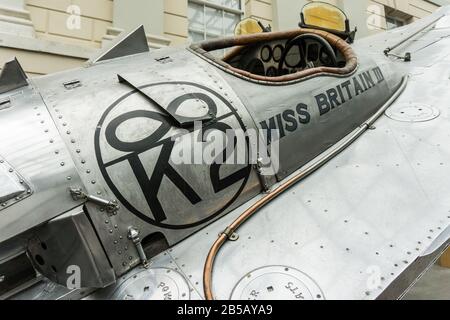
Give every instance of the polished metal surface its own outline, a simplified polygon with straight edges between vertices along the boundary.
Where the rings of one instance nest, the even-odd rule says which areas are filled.
[[[18,293],[10,298],[12,300],[23,300],[27,301],[48,300],[79,300],[85,297],[94,291],[91,289],[69,289],[64,286],[55,283],[43,277],[39,282],[29,287],[28,289]]]
[[[32,190],[27,183],[23,177],[9,164],[4,159],[0,158],[0,211],[5,208],[12,205],[17,202],[32,194]]]
[[[0,219],[0,244],[7,240],[43,223],[79,205],[80,202],[74,201],[68,192],[68,188],[73,184],[80,185],[80,179],[73,162],[56,128],[38,91],[37,92],[32,86],[11,91],[1,96],[0,98],[10,97],[13,107],[0,111],[0,135],[2,139],[0,145],[0,156],[29,184],[32,195],[22,199],[14,204],[1,210]],[[0,261],[3,257],[1,249],[0,251]],[[49,104],[53,101],[50,97]]]
[[[433,120],[440,116],[440,109],[424,104],[418,104],[410,102],[405,104],[398,104],[391,108],[386,111],[386,115],[390,118],[394,120],[405,122],[424,122]]]
[[[161,254],[158,261],[153,261],[149,269],[138,267],[118,279],[116,284],[104,289],[96,291],[85,298],[87,300],[107,300],[114,299],[123,300],[130,292],[134,299],[139,300],[153,299],[158,298],[162,300],[166,299],[179,300],[201,300],[201,295],[191,284],[192,275],[183,275],[179,270],[183,266],[178,264],[177,259],[172,258],[169,251]],[[121,292],[126,294],[117,295]],[[139,278],[142,281],[135,281]]]
[[[144,242],[146,237],[158,232],[162,233],[171,246],[177,243],[256,195],[262,190],[256,169],[245,167],[245,176],[239,177],[228,186],[216,191],[211,178],[209,165],[179,165],[172,163],[167,167],[165,161],[159,164],[172,178],[164,178],[159,186],[155,185],[150,191],[143,192],[146,181],[152,177],[157,161],[166,155],[161,155],[161,145],[171,151],[170,138],[182,132],[187,140],[198,137],[199,129],[190,130],[188,135],[182,127],[170,126],[170,131],[164,132],[163,143],[150,144],[142,152],[137,146],[145,171],[136,172],[138,166],[129,164],[134,150],[124,149],[116,143],[112,146],[106,134],[120,117],[142,111],[158,119],[143,118],[129,119],[116,128],[117,136],[125,142],[134,142],[152,135],[161,124],[161,117],[154,114],[161,111],[161,105],[167,105],[181,96],[191,99],[194,95],[214,103],[221,123],[232,128],[245,130],[257,127],[240,100],[226,82],[213,67],[188,51],[171,48],[135,56],[125,64],[119,59],[94,65],[77,71],[77,78],[84,85],[68,91],[61,84],[75,78],[70,72],[40,78],[35,81],[46,102],[51,97],[57,100],[50,106],[50,112],[83,180],[82,192],[120,203],[120,209],[112,214],[92,202],[87,202],[86,207],[117,275],[122,275],[141,262],[140,257],[133,243],[127,236],[129,227],[134,227],[141,231],[140,237]],[[180,191],[184,187],[178,183],[184,179],[200,197],[202,202],[191,201]],[[224,165],[222,169],[223,178],[244,168],[239,165]],[[132,79],[134,85],[141,87],[142,93],[119,81],[118,74]],[[158,97],[158,104],[153,103],[143,93]],[[205,105],[202,99],[194,99],[191,105]],[[156,202],[160,203],[163,210],[152,207]],[[163,57],[170,57],[163,62],[158,62]],[[145,197],[154,196],[151,201]],[[176,171],[177,179],[172,176]],[[72,187],[79,188],[75,183]]]
[[[448,143],[450,84],[450,33],[449,8],[444,8],[427,20],[353,44],[360,65],[355,72],[345,76],[322,75],[293,84],[271,85],[247,81],[226,72],[185,49],[170,48],[128,56],[120,50],[112,49],[105,60],[75,71],[68,71],[35,79],[30,86],[0,96],[6,107],[0,110],[0,155],[23,179],[33,193],[0,211],[0,263],[28,248],[34,262],[51,262],[37,268],[51,280],[62,283],[67,279],[60,273],[72,262],[89,271],[84,286],[103,287],[117,279],[115,283],[90,295],[85,299],[203,299],[203,262],[218,234],[227,233],[227,226],[271,190],[299,174],[303,179],[257,213],[232,236],[217,256],[213,274],[213,289],[217,299],[289,298],[298,299],[356,299],[399,298],[448,244],[450,220],[450,199],[441,191],[449,189],[450,147]],[[284,131],[280,136],[280,172],[262,178],[259,165],[236,165],[176,164],[171,157],[179,145],[187,145],[190,139],[203,142],[202,128],[254,130],[259,134],[266,128]],[[64,291],[58,286],[42,295],[35,295],[48,281],[44,280],[18,296],[53,298],[57,295],[80,298],[91,291]],[[383,53],[384,48],[400,43],[401,52],[411,52],[412,61],[408,63]],[[24,190],[4,178],[11,172],[1,169],[0,178],[11,184],[0,189],[4,199]],[[147,255],[154,239],[162,240],[154,257]],[[120,40],[122,45],[134,40],[131,35]],[[414,40],[403,40],[414,32]],[[49,244],[57,244],[53,252]]]
[[[15,57],[14,59],[6,63],[3,67],[0,76],[0,94],[1,94],[23,87],[28,86],[27,76],[19,63]]]
[[[307,275],[298,270],[285,266],[268,266],[250,272],[241,279],[233,290],[231,296],[231,300],[295,300],[299,301],[306,300],[322,300],[325,298],[322,292],[316,283]]]
[[[392,55],[391,51],[395,50],[409,41],[420,34],[422,32],[431,27],[436,25],[444,16],[445,18],[445,12],[443,13],[439,13],[426,18],[422,20],[420,24],[417,24],[417,29],[413,29],[412,31],[407,32],[407,35],[399,40],[395,40],[399,42],[394,43],[396,44],[391,44],[390,47],[386,48],[384,52],[387,56]]]
[[[149,51],[149,48],[145,31],[142,25],[129,33],[124,33],[112,41],[108,48],[102,51],[98,56],[93,58],[89,60],[87,64],[93,64],[109,60],[127,56],[141,53]]]
[[[42,274],[52,281],[66,287],[77,286],[80,288],[103,288],[114,283],[116,281],[114,271],[109,262],[100,242],[90,221],[82,207],[78,207],[50,221],[43,226],[36,229],[33,238],[29,239],[28,250],[28,254],[34,263],[36,269]]]
[[[400,69],[410,74],[410,80],[405,90],[392,107],[413,103],[437,108],[442,115],[427,122],[399,122],[384,116],[374,123],[374,127],[322,168],[265,208],[240,230],[238,242],[229,242],[217,258],[214,276],[214,289],[218,299],[228,299],[237,283],[253,270],[273,265],[287,265],[307,274],[316,281],[327,299],[374,299],[378,297],[399,298],[409,286],[399,285],[398,278],[404,283],[414,281],[434,260],[423,263],[420,256],[433,250],[433,258],[442,251],[434,245],[450,224],[450,202],[440,191],[449,188],[448,181],[442,178],[449,171],[447,135],[449,107],[441,101],[447,101],[449,78],[450,60],[434,55],[437,49],[450,47],[448,39],[444,38],[420,53],[412,63],[397,62]],[[217,234],[246,208],[257,200],[253,199],[246,205],[176,246],[170,254],[184,266],[182,270],[189,278],[198,291],[202,292],[203,261]],[[387,82],[393,83],[391,78],[395,76],[386,65]],[[424,36],[433,37],[432,30]],[[391,37],[396,31],[383,37]],[[373,56],[377,51],[372,47]],[[153,259],[158,261],[162,256]]]
[[[162,268],[156,268],[154,269],[149,269],[139,270],[139,272],[129,275],[117,289],[109,298],[115,300],[189,300],[190,294],[190,290],[188,284],[181,274],[170,269]]]
[[[391,71],[395,66],[382,65],[382,74],[387,78],[377,82],[374,86],[360,94],[356,95],[353,87],[354,81],[358,81],[363,74],[369,74],[375,79],[374,71],[377,66],[376,61],[359,51],[359,58],[360,66],[356,73],[345,79],[328,76],[319,77],[287,86],[268,86],[252,85],[240,78],[224,72],[222,74],[238,94],[255,120],[263,129],[267,128],[282,130],[282,135],[286,135],[280,141],[280,169],[277,175],[278,181],[282,180],[337,142],[364,122],[384,104],[393,93],[400,82],[402,77],[400,72],[391,75]],[[322,115],[317,107],[316,96],[326,94],[330,90],[345,92],[341,84],[345,84],[352,89],[350,95],[345,97],[345,103],[335,106],[334,110]],[[302,104],[309,115],[308,121],[303,121],[298,124],[297,130],[287,130],[291,119],[283,119],[295,110]],[[395,84],[390,88],[391,81]],[[262,88],[266,94],[261,94]],[[361,108],[362,104],[366,108]]]

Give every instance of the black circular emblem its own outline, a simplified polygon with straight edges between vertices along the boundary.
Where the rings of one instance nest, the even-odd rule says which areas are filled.
[[[166,100],[165,93],[174,99],[166,102],[166,112],[162,110],[155,111],[154,107],[134,106],[131,100],[134,95],[141,95],[136,91],[131,91],[120,98],[107,108],[99,122],[95,134],[95,148],[98,165],[107,184],[119,201],[132,213],[149,224],[168,229],[187,229],[202,225],[223,213],[236,201],[247,185],[251,171],[251,164],[240,165],[221,171],[224,162],[218,160],[227,160],[225,154],[219,154],[211,164],[187,165],[178,170],[170,161],[176,143],[172,133],[177,131],[180,122],[187,123],[201,120],[203,129],[198,138],[203,141],[206,129],[225,133],[230,129],[239,129],[245,133],[245,125],[229,101],[214,91],[204,86],[188,82],[164,82],[140,86],[140,90],[153,90]],[[205,122],[205,116],[193,116],[185,111],[183,115],[176,114],[185,102],[193,99],[202,103],[209,118]],[[195,136],[195,128],[187,126],[186,130]],[[247,154],[249,149],[249,143],[246,137],[245,144]],[[142,123],[142,119],[152,122],[151,126]],[[236,148],[236,140],[231,142],[231,147]],[[126,123],[130,129],[122,129]],[[153,130],[147,133],[148,126]]]

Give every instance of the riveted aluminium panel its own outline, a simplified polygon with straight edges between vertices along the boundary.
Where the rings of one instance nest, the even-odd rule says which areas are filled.
[[[411,104],[426,105],[439,110],[440,116],[425,122],[400,122],[384,116],[376,122],[375,126],[334,159],[264,208],[238,230],[239,241],[227,243],[216,259],[213,277],[213,290],[217,299],[228,299],[234,288],[245,275],[267,266],[281,265],[299,270],[313,280],[322,291],[326,299],[367,299],[400,297],[407,286],[400,286],[398,279],[405,278],[412,282],[433,261],[433,257],[423,264],[423,256],[427,257],[440,253],[439,245],[448,243],[448,231],[450,227],[450,199],[444,191],[450,188],[449,180],[444,178],[450,174],[450,147],[448,143],[448,135],[450,106],[446,103],[450,98],[447,88],[450,81],[450,61],[444,59],[432,67],[423,69],[419,60],[417,69],[411,64],[406,64],[412,77],[405,91],[392,107]],[[181,271],[188,276],[192,285],[203,294],[202,276],[204,263],[208,252],[218,233],[245,209],[241,208],[171,249],[170,255],[183,267]],[[245,207],[251,206],[257,199],[252,199]]]
[[[239,96],[261,129],[271,129],[279,131],[279,162],[280,166],[277,176],[279,182],[320,154],[325,150],[339,141],[351,131],[357,128],[381,107],[390,97],[401,79],[400,74],[390,74],[388,67],[379,67],[373,59],[369,58],[365,52],[357,51],[359,64],[358,68],[353,74],[346,76],[319,76],[297,83],[283,86],[252,83],[234,75],[221,71],[222,74]]]
[[[31,87],[28,87],[7,93],[3,98],[8,96],[11,102],[11,107],[0,111],[0,153],[7,161],[23,178],[27,185],[27,197],[2,210],[0,216],[0,243],[49,220],[71,209],[79,204],[72,199],[68,190],[72,184],[82,184],[69,154],[38,91]]]
[[[23,179],[18,172],[2,158],[0,158],[0,211],[8,206],[13,204],[18,201],[22,199],[26,196],[32,194],[28,192],[29,188]]]
[[[376,123],[374,130],[368,132],[347,150],[314,174],[265,208],[238,232],[240,236],[237,242],[227,244],[217,260],[214,278],[214,290],[218,298],[229,298],[233,289],[244,276],[262,268],[281,265],[286,268],[297,270],[313,281],[326,298],[376,298],[425,253],[448,225],[448,199],[435,191],[448,189],[447,182],[442,179],[446,169],[435,170],[436,159],[449,160],[447,147],[440,148],[446,137],[444,129],[448,127],[446,110],[440,110],[443,116],[421,124],[407,123],[401,124],[385,118]],[[254,200],[197,233],[168,252],[174,260],[170,262],[160,260],[168,257],[161,255],[152,261],[169,269],[175,260],[177,266],[197,292],[202,292],[201,278],[204,259],[213,241],[229,222],[258,199]],[[417,98],[417,92],[424,90],[427,94],[423,97],[435,108],[437,96],[442,98],[446,83],[433,83],[435,73],[422,70],[412,79],[412,83],[398,103],[406,103]],[[115,217],[105,219],[103,236],[107,240],[108,231],[113,237],[109,241],[124,241],[124,230],[116,232],[134,220],[120,213]],[[179,68],[153,70],[151,66],[148,71],[157,78],[169,81],[179,75]],[[115,262],[120,261],[121,254],[127,264],[126,244],[119,244]],[[395,83],[396,76],[391,69],[389,88]],[[95,109],[91,107],[89,116],[96,118]],[[111,81],[112,91],[121,89]],[[115,247],[108,242],[109,249],[112,254]],[[92,185],[98,185],[98,179],[91,181]],[[432,86],[422,87],[427,82],[432,82]],[[122,66],[117,66],[118,73],[123,71]],[[381,57],[386,64],[391,60]],[[137,259],[133,252],[130,260]],[[445,160],[438,164],[445,167]],[[333,261],[331,268],[326,262]],[[102,110],[102,100],[98,99],[100,106]],[[74,111],[79,103],[72,105]],[[418,76],[426,73],[424,79]]]
[[[119,82],[118,74],[133,78],[133,84],[152,96],[164,93],[164,99],[182,104],[181,98],[189,97],[187,106],[209,107],[217,122],[204,125],[213,129],[238,128],[244,131],[256,127],[247,111],[228,85],[209,64],[188,51],[169,48],[135,56],[131,59],[103,62],[77,72],[76,79],[81,83],[76,88],[66,89],[63,84],[75,79],[71,72],[40,78],[36,83],[48,102],[51,113],[79,171],[87,193],[109,200],[119,200],[120,210],[111,214],[94,204],[87,202],[87,209],[117,274],[121,275],[140,262],[133,243],[127,238],[128,227],[133,226],[141,230],[140,239],[157,232],[162,233],[172,246],[260,192],[261,186],[255,169],[249,166],[221,166],[219,176],[226,184],[214,183],[210,167],[203,165],[178,165],[167,159],[173,149],[171,137],[182,132],[185,138],[198,136],[198,130],[190,127],[187,132],[167,123],[161,110],[145,96],[128,85]],[[165,173],[163,178],[148,184],[149,179],[154,178],[155,173]],[[132,143],[141,141],[145,148],[137,147]],[[157,139],[150,139],[156,133]]]

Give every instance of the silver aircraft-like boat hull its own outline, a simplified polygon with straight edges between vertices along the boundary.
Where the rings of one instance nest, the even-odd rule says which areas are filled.
[[[230,238],[215,259],[212,288],[216,299],[400,299],[450,244],[450,200],[445,191],[450,189],[450,146],[448,142],[450,83],[450,8],[442,8],[437,13],[412,25],[356,42],[351,46],[359,64],[349,74],[320,73],[297,80],[275,83],[239,75],[193,47],[160,49],[148,53],[141,28],[117,41],[116,45],[81,68],[24,81],[17,61],[12,61],[8,72],[19,80],[0,86],[0,229],[0,297],[18,299],[205,299],[205,261],[218,234]],[[232,129],[248,132],[269,128],[279,130],[279,171],[263,176],[257,164],[232,165],[176,164],[170,158],[175,147],[189,137],[203,140],[192,123],[196,120],[212,130]],[[284,190],[233,233],[225,230],[239,217],[278,190]],[[398,58],[407,52],[411,54],[411,63]],[[299,182],[285,189],[289,181]]]

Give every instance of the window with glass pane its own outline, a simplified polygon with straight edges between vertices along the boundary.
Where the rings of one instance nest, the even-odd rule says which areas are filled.
[[[387,29],[389,30],[404,26],[405,25],[405,21],[402,20],[397,18],[393,17],[386,16]]]
[[[241,0],[188,0],[189,35],[190,41],[195,42],[211,39],[233,34],[235,26],[240,21],[243,14],[241,7]]]

